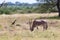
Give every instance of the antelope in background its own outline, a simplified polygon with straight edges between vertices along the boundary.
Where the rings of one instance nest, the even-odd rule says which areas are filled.
[[[48,26],[46,21],[44,20],[39,19],[35,19],[32,23],[32,21],[29,22],[30,26],[30,30],[33,31],[36,26],[38,30],[38,26],[42,25],[43,26],[43,30],[47,30]]]

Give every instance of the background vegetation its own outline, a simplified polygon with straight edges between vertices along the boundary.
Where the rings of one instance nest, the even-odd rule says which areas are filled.
[[[53,12],[57,12],[57,6],[56,8],[55,4],[42,3],[34,3],[34,4],[22,3],[16,2],[15,4],[10,2],[8,2],[4,4],[7,4],[6,6],[4,5],[0,8],[0,14],[9,14],[22,13],[48,13]]]

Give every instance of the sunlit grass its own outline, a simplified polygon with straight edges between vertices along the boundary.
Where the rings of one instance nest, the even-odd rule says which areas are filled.
[[[0,40],[60,40],[60,28],[59,28],[59,25],[57,25],[57,27],[54,27],[52,25],[51,26],[49,26],[48,30],[43,31],[43,30],[39,28],[38,30],[36,29],[33,32],[30,31],[30,29],[23,29],[23,26],[24,28],[26,27],[27,28],[28,27],[29,28],[29,26],[27,26],[27,27],[24,25],[24,22],[26,25],[29,25],[29,24],[26,24],[26,21],[28,21],[38,17],[37,18],[41,16],[34,15],[34,16],[32,15],[32,16],[24,16],[24,15],[22,15],[23,16],[17,17],[15,18],[15,16],[13,17],[10,16],[10,17],[5,18],[5,17],[3,19],[1,18],[1,22],[4,22],[2,23],[4,25],[4,24],[7,21],[7,24],[9,24],[7,27],[14,30],[14,31],[9,31],[9,29],[6,30],[5,31],[8,31],[6,33],[4,33],[1,35],[1,33],[0,33]],[[13,25],[14,27],[12,27],[10,28],[10,23],[16,19],[17,19],[16,24],[19,24],[19,23],[22,24],[22,26],[16,26],[16,25]],[[58,20],[59,18],[58,17],[51,17],[48,19],[50,22],[53,22],[55,18]],[[2,29],[3,28],[2,25],[0,25],[0,29]],[[52,19],[53,21],[50,20],[49,19]],[[17,27],[20,29],[18,30]],[[58,22],[60,22],[59,20]],[[50,28],[52,26],[52,28]],[[2,32],[4,32],[3,30]],[[31,18],[29,19],[29,18]],[[5,20],[3,21],[3,20]],[[5,25],[6,26],[6,25]]]

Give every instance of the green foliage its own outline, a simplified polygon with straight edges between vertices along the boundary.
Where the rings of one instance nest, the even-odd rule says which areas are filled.
[[[59,16],[55,16],[53,17],[49,17],[46,19],[60,19],[60,17]]]
[[[10,10],[9,10],[5,8],[0,8],[0,14],[10,14]]]
[[[42,11],[42,13],[45,12],[57,12],[56,5],[56,0],[44,0],[45,3],[41,4],[39,3],[38,7],[38,11],[39,9],[41,13]],[[40,0],[38,0],[36,1],[40,2]]]
[[[55,16],[51,17],[38,17],[38,19],[60,19],[60,17],[58,16]]]
[[[46,4],[40,4],[37,6],[30,6],[32,7],[28,6],[30,7],[26,6],[10,6],[12,7],[9,6],[5,8],[0,8],[0,14],[10,14],[21,13],[21,14],[28,13],[40,13],[53,12],[57,12],[56,7],[50,6],[54,4],[50,4],[44,3]]]
[[[29,5],[22,3],[24,4],[20,6],[16,5],[5,5],[4,7],[0,8],[0,14],[10,14],[14,13],[12,14],[16,13],[20,13],[24,14],[25,13],[42,13],[53,12],[57,12],[56,5],[55,7],[56,3],[56,0],[44,0],[44,3],[38,3],[43,0],[36,0],[39,2],[35,4],[29,4]]]

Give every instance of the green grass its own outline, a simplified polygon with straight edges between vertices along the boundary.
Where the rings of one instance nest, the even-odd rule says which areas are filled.
[[[49,17],[46,19],[60,19],[60,17],[59,16],[55,16],[53,17]]]
[[[51,17],[38,17],[41,19],[60,19],[60,17],[58,16],[55,16]]]

